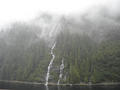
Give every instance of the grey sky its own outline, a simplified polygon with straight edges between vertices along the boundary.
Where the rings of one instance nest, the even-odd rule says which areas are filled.
[[[97,5],[95,6],[100,5],[105,5],[109,4],[110,5],[116,1],[119,1],[117,0],[0,0],[0,26],[2,26],[11,22],[20,21],[27,21],[32,19],[42,12],[48,12],[52,13],[63,14],[67,15],[67,14],[84,12],[91,7]]]

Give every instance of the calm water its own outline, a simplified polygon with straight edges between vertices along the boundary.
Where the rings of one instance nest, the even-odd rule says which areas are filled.
[[[43,86],[39,87],[35,87],[37,88],[31,87],[18,87],[15,89],[6,89],[9,90],[120,90],[120,86],[58,86],[60,87],[56,86],[52,86],[46,87],[47,86]],[[5,89],[0,89],[1,90],[7,90]]]

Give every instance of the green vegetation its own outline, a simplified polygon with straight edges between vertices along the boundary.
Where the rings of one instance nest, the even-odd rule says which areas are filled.
[[[37,37],[35,32],[32,27],[31,29],[30,26],[16,25],[16,26],[11,28],[9,31],[0,33],[5,34],[5,37],[2,38],[1,36],[0,41],[0,79],[3,80],[11,80],[28,81],[34,81],[43,82],[46,74],[47,66],[49,62],[50,57],[51,59],[49,52],[49,48],[47,44],[44,40]],[[35,27],[33,28],[37,30],[39,28],[37,28]]]
[[[66,83],[80,83],[84,82],[86,83],[90,82],[94,83],[109,82],[120,82],[120,42],[118,34],[118,32],[116,32],[116,34],[105,38],[107,39],[103,41],[99,43],[98,43],[85,34],[81,35],[77,34],[72,34],[68,32],[64,32],[59,35],[57,39],[56,54],[60,57],[64,57],[65,61],[65,70],[64,75],[66,75],[67,76],[66,81]],[[106,36],[110,33],[112,32],[110,31]]]
[[[115,30],[108,30],[102,37],[103,39],[101,40],[99,33],[100,32],[96,32],[92,34],[86,33],[77,33],[77,27],[76,32],[71,31],[71,28],[66,28],[72,26],[70,25],[66,26],[64,26],[63,30],[55,37],[56,45],[54,52],[56,57],[55,58],[52,68],[51,67],[49,82],[52,83],[57,83],[57,82],[59,78],[59,70],[61,63],[63,57],[65,66],[62,79],[60,83],[67,84],[71,83],[74,84],[84,83],[88,83],[92,82],[92,83],[113,82],[120,82],[120,34],[119,29],[114,31]],[[53,44],[47,41],[50,41],[43,38],[38,37],[37,34],[40,34],[41,29],[36,26],[22,25],[17,24],[19,25],[15,25],[9,30],[5,32],[0,32],[0,79],[3,80],[12,80],[25,81],[40,82],[44,84],[47,71],[47,68],[51,58],[50,49],[50,45],[52,45]]]

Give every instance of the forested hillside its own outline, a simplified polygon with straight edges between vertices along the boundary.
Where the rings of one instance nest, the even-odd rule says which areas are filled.
[[[111,37],[117,37],[115,36],[117,35],[113,36],[113,35],[106,40],[101,42],[102,43],[98,43],[90,38],[88,35],[85,35],[71,34],[67,32],[68,33],[61,33],[59,37],[57,38],[56,55],[56,57],[57,55],[60,61],[62,57],[65,59],[65,64],[64,77],[66,77],[66,79],[63,78],[63,82],[68,83],[77,83],[90,82],[94,83],[107,82],[119,82],[120,80],[120,53],[120,40],[117,40]],[[118,33],[119,32],[115,33],[118,34]],[[117,39],[119,38],[118,36]]]
[[[46,73],[47,75],[48,66],[52,57],[51,52],[51,48],[54,42],[57,44],[53,50],[55,57],[54,61],[50,69],[50,72],[49,83],[57,83],[59,79],[60,70],[61,63],[65,62],[64,63],[62,78],[60,78],[60,83],[64,84],[68,83],[69,84],[91,83],[114,82],[120,82],[120,24],[119,19],[117,19],[108,15],[104,16],[104,12],[103,14],[96,16],[94,20],[93,17],[86,16],[79,18],[75,19],[77,17],[70,17],[68,18],[64,17],[60,18],[57,22],[51,20],[50,16],[46,16],[45,20],[48,20],[49,22],[44,28],[41,26],[35,24],[17,23],[13,24],[10,28],[6,28],[6,29],[0,32],[0,80],[8,80],[25,81],[45,83]],[[49,31],[46,35],[47,30],[51,30],[53,31]]]

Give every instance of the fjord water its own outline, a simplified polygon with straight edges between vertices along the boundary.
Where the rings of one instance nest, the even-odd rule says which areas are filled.
[[[17,89],[6,89],[9,90],[120,90],[120,86],[114,85],[116,86],[78,86],[74,85],[76,86],[72,85],[74,86],[43,86],[34,88],[30,87],[26,88],[28,87],[17,87]],[[5,89],[0,89],[1,90],[7,90]]]
[[[120,86],[78,86],[74,85],[72,86],[50,86],[45,88],[47,89],[38,89],[41,90],[120,90]],[[35,89],[34,88],[34,90],[35,90]]]

